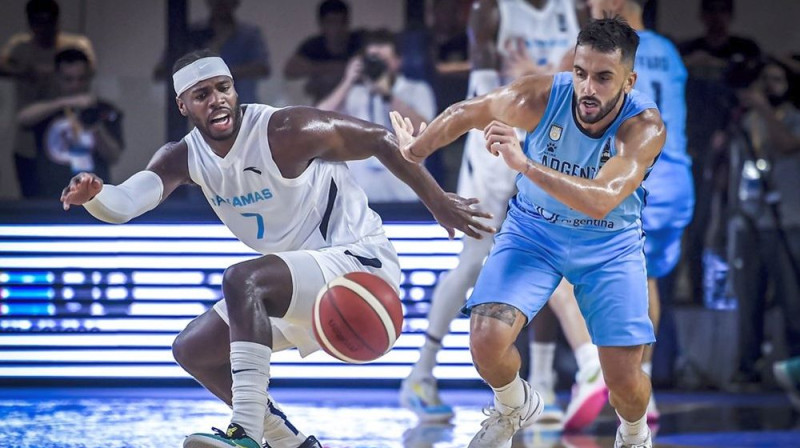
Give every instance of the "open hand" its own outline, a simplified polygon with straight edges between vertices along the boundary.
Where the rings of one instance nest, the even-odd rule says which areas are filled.
[[[95,175],[90,173],[82,172],[73,177],[67,187],[63,189],[60,200],[63,204],[64,210],[69,210],[71,205],[82,205],[89,201],[101,191],[103,187],[103,183],[102,179]]]
[[[506,51],[506,55],[503,59],[503,70],[504,76],[510,79],[517,79],[525,75],[540,74],[549,74],[556,71],[552,64],[541,66],[535,63],[526,46],[525,41],[521,38],[510,38],[506,40],[504,47]]]
[[[478,239],[482,239],[484,235],[480,232],[490,233],[495,233],[496,229],[486,225],[475,218],[483,218],[492,219],[492,214],[478,210],[472,206],[479,204],[479,200],[475,198],[465,199],[453,193],[446,193],[443,201],[437,202],[431,209],[435,219],[446,229],[450,238],[454,238],[456,229],[461,231],[468,236]]]
[[[486,147],[489,152],[496,156],[502,156],[507,165],[514,171],[522,172],[527,169],[528,158],[522,151],[519,139],[513,127],[498,121],[492,121],[484,130],[484,135],[486,142]]]
[[[419,156],[412,152],[412,148],[413,144],[416,140],[414,127],[410,119],[402,116],[398,111],[391,111],[390,116],[391,122],[398,140],[398,144],[403,157],[410,162],[419,164],[423,162],[426,156]],[[422,122],[418,132],[416,132],[417,136],[423,132],[427,126],[425,122]]]

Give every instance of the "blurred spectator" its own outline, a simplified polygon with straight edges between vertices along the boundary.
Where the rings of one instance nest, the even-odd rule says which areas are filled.
[[[740,352],[738,372],[734,380],[739,383],[759,382],[758,362],[762,356],[761,349],[764,336],[764,320],[769,290],[783,312],[788,350],[791,357],[800,356],[800,212],[800,111],[789,100],[788,68],[773,60],[763,67],[758,78],[750,87],[737,90],[737,95],[745,112],[731,146],[732,208],[734,212],[731,224],[733,283],[739,301],[740,321]]]
[[[743,66],[759,58],[760,50],[753,40],[730,35],[730,25],[734,15],[734,0],[702,0],[700,14],[705,30],[704,35],[678,46],[689,73],[686,90],[687,106],[687,150],[693,161],[693,175],[697,193],[693,220],[687,229],[686,255],[693,299],[698,300],[703,296],[703,251],[707,248],[707,254],[713,258],[724,252],[725,242],[724,219],[715,227],[711,214],[712,205],[716,204],[719,212],[724,213],[725,197],[713,198],[711,193],[714,182],[727,176],[727,171],[717,162],[721,153],[712,150],[716,141],[717,148],[721,148],[722,134],[728,124],[730,111],[735,107],[736,101],[725,80],[732,66]]]
[[[725,70],[731,62],[740,63],[748,59],[758,58],[760,54],[759,46],[752,40],[730,34],[730,25],[734,15],[734,0],[701,0],[701,19],[705,28],[705,35],[684,43],[680,47],[686,65],[692,76],[701,78],[721,80]]]
[[[110,181],[108,168],[119,159],[122,149],[122,115],[116,107],[95,97],[90,91],[93,69],[87,55],[78,49],[65,49],[55,56],[57,95],[52,99],[34,102],[19,111],[17,118],[20,125],[33,131],[37,146],[35,165],[37,183],[35,187],[34,196],[57,199],[62,189],[76,173],[83,171],[95,173],[106,182]]]
[[[332,93],[316,105],[322,110],[333,110],[384,126],[391,129],[389,112],[394,110],[411,119],[416,130],[422,122],[428,122],[435,116],[436,106],[432,89],[426,82],[408,79],[401,74],[401,57],[394,34],[386,30],[380,30],[369,34],[366,39],[366,45],[362,56],[355,57],[349,63],[344,77]],[[409,187],[390,173],[383,165],[373,158],[366,160],[348,163],[357,181],[366,191],[371,202],[416,201],[417,197]]]
[[[191,26],[188,31],[187,41],[189,47],[179,53],[207,48],[219,55],[229,67],[236,82],[236,88],[241,104],[258,103],[258,81],[269,77],[271,73],[268,48],[265,40],[258,26],[238,21],[234,14],[240,4],[240,0],[206,0],[209,11],[208,22]],[[168,78],[170,74],[168,70],[173,63],[162,60],[156,68],[154,74],[157,79]]]
[[[350,19],[348,4],[341,0],[326,0],[320,3],[318,11],[318,22],[321,34],[309,38],[302,42],[296,51],[287,62],[284,71],[285,78],[289,80],[308,78],[305,87],[306,93],[311,96],[314,103],[318,102],[332,91],[342,78],[348,61],[359,52],[362,46],[362,33],[349,31]]]
[[[469,39],[467,33],[467,25],[471,0],[433,0],[430,13],[429,26],[436,69],[438,74],[459,73],[464,75],[465,83],[470,69],[469,58]],[[465,88],[457,100],[461,100],[466,90],[466,83]],[[444,110],[449,104],[439,106]]]
[[[61,32],[59,28],[59,5],[53,0],[31,0],[25,5],[29,31],[13,35],[0,52],[0,75],[13,78],[15,86],[16,109],[19,110],[33,102],[47,98],[54,94],[54,59],[57,52],[67,48],[77,48],[86,54],[90,64],[94,68],[95,57],[91,43],[87,37],[77,34]],[[37,182],[35,177],[36,167],[36,146],[33,135],[18,127],[15,133],[13,148],[16,172],[23,197],[33,197]]]
[[[430,79],[435,93],[439,113],[447,107],[465,98],[468,88],[469,74],[471,66],[469,59],[469,40],[467,32],[467,26],[472,0],[433,0],[428,11],[427,24],[430,44],[429,48],[430,58],[433,63],[434,69]],[[442,150],[438,151],[426,160],[426,166],[448,192],[457,189],[457,183],[462,151],[466,137],[462,136]]]

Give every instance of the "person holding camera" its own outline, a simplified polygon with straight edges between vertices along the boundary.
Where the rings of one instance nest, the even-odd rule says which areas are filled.
[[[343,78],[333,92],[315,106],[321,109],[337,111],[367,121],[391,128],[389,112],[395,110],[411,120],[415,128],[432,119],[436,112],[436,104],[432,88],[425,81],[408,79],[400,73],[402,63],[400,51],[394,34],[387,30],[377,30],[367,36],[365,46],[361,56],[357,56],[350,60]],[[375,159],[347,162],[355,178],[367,193],[370,202],[403,202],[416,201],[417,197],[408,186],[396,178]]]
[[[800,177],[800,111],[790,101],[790,73],[784,65],[775,60],[769,60],[747,87],[743,85],[735,91],[744,114],[738,124],[731,127],[730,190],[729,195],[735,212],[729,225],[733,243],[732,269],[734,290],[739,300],[739,366],[734,379],[739,387],[754,387],[760,382],[763,371],[759,366],[762,356],[765,311],[769,305],[768,291],[772,291],[775,304],[780,306],[784,317],[785,339],[789,356],[800,357],[800,275]]]
[[[107,182],[110,178],[109,169],[119,158],[123,149],[122,134],[122,114],[115,106],[100,100],[90,92],[93,69],[87,54],[77,49],[65,49],[55,55],[55,71],[58,94],[51,99],[34,102],[19,111],[17,121],[20,126],[33,132],[36,143],[35,174],[36,184],[31,197],[55,198],[59,196],[64,185],[78,172],[92,172]]]

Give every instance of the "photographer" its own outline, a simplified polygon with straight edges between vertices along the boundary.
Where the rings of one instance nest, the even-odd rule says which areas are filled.
[[[109,167],[119,159],[122,149],[121,112],[111,104],[98,100],[90,91],[93,69],[86,54],[79,49],[68,49],[55,54],[55,72],[58,95],[51,99],[32,103],[20,110],[16,119],[20,126],[32,130],[36,141],[35,184],[32,197],[58,198],[65,184],[77,173],[83,171],[95,173],[105,181],[109,181]]]
[[[378,30],[368,35],[362,56],[355,57],[349,62],[343,79],[331,94],[318,103],[316,107],[325,110],[334,110],[357,118],[375,123],[391,129],[389,112],[395,110],[410,118],[416,128],[423,122],[427,122],[434,117],[436,110],[434,95],[431,88],[426,82],[408,79],[401,74],[401,58],[394,34],[386,30]],[[366,191],[371,202],[395,202],[416,201],[416,196],[410,188],[392,175],[376,159],[366,160],[348,163],[356,180]]]
[[[734,211],[730,225],[734,253],[731,261],[734,288],[740,303],[740,344],[739,371],[735,378],[741,386],[760,382],[760,370],[758,362],[762,356],[761,349],[764,336],[764,314],[768,304],[767,291],[773,291],[774,303],[781,306],[785,322],[787,348],[790,356],[800,356],[800,274],[797,269],[800,258],[800,152],[800,112],[790,101],[789,73],[786,67],[772,59],[761,68],[759,76],[748,87],[737,89],[736,94],[742,107],[743,115],[738,125],[732,125],[730,202]]]

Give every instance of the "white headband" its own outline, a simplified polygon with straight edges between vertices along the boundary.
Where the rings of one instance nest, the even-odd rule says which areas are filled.
[[[206,57],[195,61],[177,71],[173,76],[173,83],[176,96],[180,96],[184,92],[199,82],[208,79],[218,76],[227,76],[232,78],[229,68],[220,57]]]

